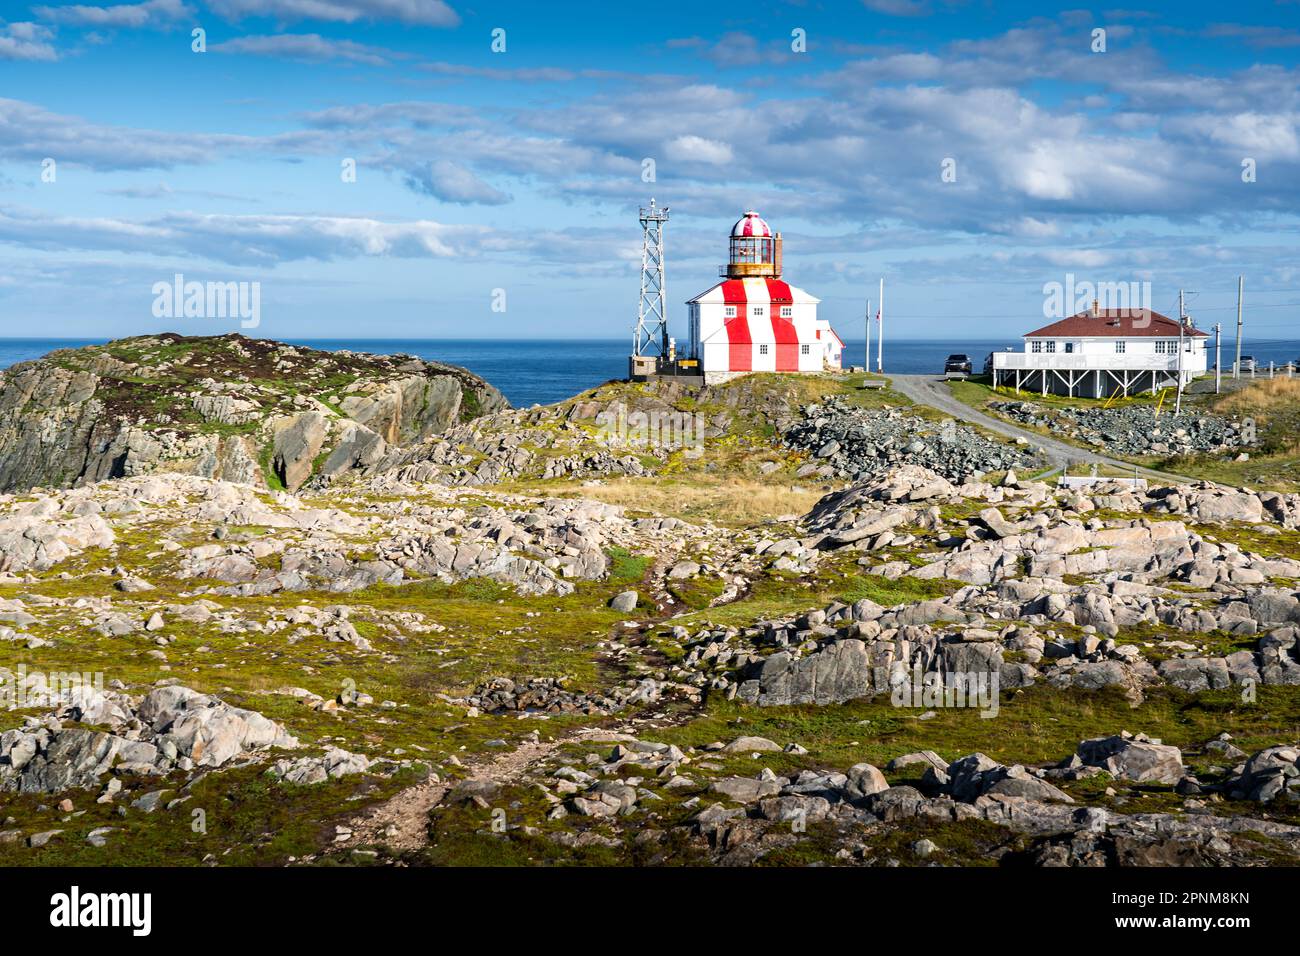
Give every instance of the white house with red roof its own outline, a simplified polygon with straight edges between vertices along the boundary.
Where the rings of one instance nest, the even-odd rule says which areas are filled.
[[[817,372],[840,369],[844,344],[827,321],[817,318],[818,298],[782,280],[782,240],[755,211],[747,211],[731,230],[729,263],[719,270],[724,280],[688,301],[690,353],[698,359],[705,382],[711,385],[750,372]]]
[[[1180,327],[1180,322],[1150,310],[1128,309],[1100,309],[1095,301],[1091,309],[1024,334],[1024,352],[993,352],[993,385],[1050,394],[1106,399],[1117,393],[1123,396],[1177,385],[1180,374],[1184,385],[1207,371],[1206,333],[1187,323]]]

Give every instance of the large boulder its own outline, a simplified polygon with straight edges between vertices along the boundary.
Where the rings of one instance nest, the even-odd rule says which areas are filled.
[[[290,492],[296,491],[311,476],[315,458],[319,454],[328,434],[327,418],[319,412],[307,412],[294,417],[278,419],[271,424],[274,432],[273,449],[273,466],[279,479]]]
[[[138,715],[161,740],[174,745],[179,753],[190,758],[196,765],[215,767],[243,754],[272,747],[293,748],[298,743],[282,726],[256,712],[230,706],[219,699],[178,685],[154,689],[139,705]]]
[[[1178,747],[1166,745],[1141,735],[1122,734],[1082,741],[1077,750],[1079,758],[1087,765],[1101,767],[1117,778],[1140,783],[1175,784],[1187,774]]]
[[[1280,745],[1267,748],[1255,753],[1246,761],[1240,773],[1227,782],[1226,789],[1231,797],[1267,803],[1279,800],[1295,804],[1300,803],[1300,745]]]
[[[761,706],[779,706],[797,704],[833,704],[871,695],[877,691],[866,646],[861,640],[847,639],[832,643],[821,650],[800,659],[794,659],[788,652],[780,651],[766,658],[759,673],[757,703]]]

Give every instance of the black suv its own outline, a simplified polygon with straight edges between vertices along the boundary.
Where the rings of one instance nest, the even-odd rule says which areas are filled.
[[[969,356],[965,354],[953,354],[948,356],[946,361],[944,370],[945,374],[954,373],[960,373],[970,375],[972,372],[972,362]]]

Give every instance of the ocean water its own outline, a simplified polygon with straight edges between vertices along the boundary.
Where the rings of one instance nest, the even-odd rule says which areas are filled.
[[[473,340],[379,339],[291,339],[292,343],[325,350],[349,350],[389,354],[399,352],[466,367],[499,388],[516,408],[559,401],[604,382],[627,376],[628,340]],[[902,340],[885,342],[884,371],[910,374],[939,373],[949,353],[965,353],[970,355],[978,372],[988,352],[1018,345],[1017,337],[994,340]],[[102,343],[106,340],[34,339],[0,339],[0,368],[39,357],[55,349]],[[1243,346],[1243,354],[1254,355],[1264,368],[1270,360],[1279,365],[1300,358],[1300,341],[1247,341]],[[863,365],[865,341],[847,341],[844,364]],[[1225,338],[1223,351],[1225,366],[1231,362],[1233,344]],[[874,369],[876,346],[872,344],[872,365]]]

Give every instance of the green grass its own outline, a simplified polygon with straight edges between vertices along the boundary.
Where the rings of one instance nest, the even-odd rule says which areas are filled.
[[[1045,407],[1063,410],[1107,407],[1114,408],[1155,405],[1159,398],[1148,391],[1126,397],[1104,398],[1070,397],[1051,394],[1044,396],[1037,392],[1023,389],[1019,392],[1005,385],[994,389],[989,376],[977,376],[969,379],[949,381],[947,385],[954,396],[964,403],[987,412],[987,405],[994,401],[1028,401]]]
[[[20,829],[26,834],[58,829],[65,831],[42,848],[0,843],[0,866],[199,866],[209,857],[224,866],[285,866],[290,859],[315,853],[332,841],[334,825],[420,779],[415,771],[402,771],[386,779],[347,778],[307,787],[280,784],[267,776],[262,767],[245,767],[208,775],[189,790],[190,799],[170,811],[161,806],[151,814],[133,808],[119,797],[117,804],[96,804],[97,791],[68,791],[78,816],[66,821],[49,795],[4,795],[4,813],[17,819],[5,829]],[[172,787],[168,800],[183,796],[176,782],[151,779],[140,782],[137,793]],[[86,835],[95,828],[116,827],[102,849],[86,844]],[[119,806],[127,806],[124,816],[118,813]]]

